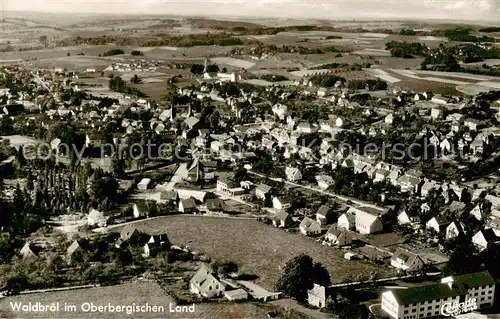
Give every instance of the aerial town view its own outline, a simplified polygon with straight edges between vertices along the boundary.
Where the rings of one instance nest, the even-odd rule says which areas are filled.
[[[450,318],[473,319],[500,318],[500,300],[496,293],[500,276],[500,5],[498,0],[460,1],[263,1],[163,1],[3,1],[0,19],[0,318],[184,318],[383,319]]]

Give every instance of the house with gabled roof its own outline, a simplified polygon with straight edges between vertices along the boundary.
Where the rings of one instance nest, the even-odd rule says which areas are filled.
[[[169,190],[171,191],[162,191],[160,194],[160,203],[165,203],[170,202],[175,204],[176,205],[177,205],[179,198],[178,192],[174,190]]]
[[[334,215],[335,215],[330,205],[328,204],[323,204],[318,210],[316,214],[316,219],[321,225],[325,225],[334,222]]]
[[[398,247],[391,257],[391,265],[399,270],[406,271],[416,271],[422,269],[426,263],[424,261],[419,255],[402,248]]]
[[[301,180],[302,178],[302,174],[299,168],[293,167],[286,167],[285,170],[285,174],[288,181],[292,182],[296,182]]]
[[[224,285],[215,274],[213,274],[211,270],[207,265],[203,264],[200,268],[191,279],[189,284],[191,292],[198,295],[207,298],[223,297],[225,291],[225,287]]]
[[[339,246],[343,246],[350,245],[352,242],[352,237],[349,231],[343,228],[339,228],[336,224],[332,224],[325,235],[325,241],[330,245]]]
[[[149,217],[149,211],[150,213],[149,207],[146,201],[144,200],[137,200],[133,205],[133,217],[136,218],[145,218]]]
[[[23,259],[27,259],[37,257],[40,251],[41,250],[39,246],[38,246],[32,242],[28,241],[22,248],[20,251],[20,255],[22,258]]]
[[[485,229],[492,229],[492,230],[498,238],[499,236],[500,238],[500,217],[495,216],[491,216],[485,225]]]
[[[434,216],[436,217],[432,217],[426,224],[426,229],[431,229],[435,231],[437,233],[439,233],[444,230],[447,225],[449,225],[449,221],[446,217],[442,216]]]
[[[463,223],[456,221],[452,221],[446,228],[445,237],[448,241],[449,240],[456,238],[465,234],[465,226]]]
[[[316,221],[308,217],[305,217],[301,222],[299,226],[299,228],[302,234],[306,236],[310,236],[319,235],[321,232],[321,225]]]
[[[274,196],[272,200],[273,206],[274,209],[279,210],[286,210],[292,207],[292,200],[288,198]]]
[[[76,253],[77,254],[83,254],[87,251],[87,247],[88,245],[86,241],[82,240],[76,240],[67,248],[66,255],[66,259],[68,263],[72,263],[72,259],[74,261]]]
[[[339,228],[343,228],[347,230],[351,230],[355,228],[355,211],[351,206],[347,212],[339,216],[337,220],[337,224]]]
[[[196,212],[197,208],[196,200],[192,197],[188,197],[181,200],[180,199],[179,205],[179,209],[178,207],[179,212],[186,213],[191,213]]]
[[[290,214],[289,214],[285,211],[278,211],[272,219],[272,222],[275,227],[282,228],[286,228],[290,226],[293,222],[293,220]]]
[[[268,185],[262,183],[260,184],[259,184],[255,190],[255,194],[258,199],[265,200],[267,196],[269,196],[272,189],[272,187]]]
[[[312,288],[308,290],[307,291],[308,297],[308,301],[309,305],[319,308],[324,308],[328,299],[329,295],[330,295],[328,287],[322,286],[315,283],[314,283]]]
[[[418,226],[421,220],[420,219],[420,215],[415,211],[403,210],[402,212],[398,214],[397,218],[399,226],[400,225],[407,225]]]
[[[107,218],[104,214],[104,213],[92,208],[87,216],[87,224],[90,226],[105,227],[107,224]]]
[[[476,248],[480,251],[482,251],[492,244],[500,241],[500,238],[495,235],[494,231],[490,228],[486,229],[484,229],[477,232],[472,238],[472,242]]]

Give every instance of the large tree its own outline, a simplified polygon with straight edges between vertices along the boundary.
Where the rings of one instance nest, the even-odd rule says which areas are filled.
[[[312,288],[314,283],[324,286],[328,286],[332,283],[329,275],[325,268],[319,263],[313,263],[312,257],[302,254],[288,261],[284,267],[282,276],[279,279],[276,285],[276,289],[282,292],[286,295],[299,300],[305,300],[307,297],[307,290]]]

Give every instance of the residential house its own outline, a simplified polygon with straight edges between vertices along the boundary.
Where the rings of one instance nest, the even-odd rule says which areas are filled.
[[[206,265],[202,265],[190,281],[190,291],[193,293],[206,298],[222,297],[225,291],[225,287],[216,275],[212,273],[210,269]]]
[[[499,241],[499,239],[491,228],[487,228],[489,229],[484,229],[477,232],[472,238],[472,242],[480,252],[486,249],[490,245],[494,243]]]
[[[297,182],[301,180],[302,178],[302,174],[299,168],[293,167],[286,167],[285,172],[286,177],[288,181],[293,182]]]
[[[297,126],[296,131],[300,133],[309,134],[316,132],[317,129],[310,123],[308,122],[302,122]]]
[[[278,117],[280,120],[284,120],[286,117],[288,108],[286,107],[288,106],[278,103],[272,107],[272,111],[274,115]]]
[[[479,129],[481,125],[481,121],[474,119],[470,119],[470,118],[464,121],[464,126],[468,127],[470,131],[475,131]]]
[[[332,207],[328,204],[323,204],[318,210],[316,214],[316,219],[321,225],[325,225],[334,222],[334,215],[335,215],[331,208]]]
[[[39,250],[40,252],[40,247],[37,246],[32,242],[27,241],[20,251],[20,256],[24,259],[34,258],[34,257],[38,256]]]
[[[326,306],[326,302],[328,298],[327,291],[327,287],[322,286],[315,283],[314,282],[312,289],[311,289],[307,291],[308,297],[308,301],[309,305],[319,308],[323,308]]]
[[[374,182],[381,182],[383,181],[389,176],[390,172],[389,170],[382,169],[378,169],[375,171]]]
[[[320,189],[325,190],[329,188],[330,186],[334,185],[335,181],[334,180],[331,176],[327,175],[317,175],[316,178],[318,185]]]
[[[398,224],[403,225],[407,225],[418,226],[420,222],[420,216],[417,211],[413,211],[404,210],[397,216]]]
[[[174,190],[169,190],[171,191],[162,191],[160,194],[160,203],[172,203],[175,205],[177,205],[179,198],[178,192]]]
[[[272,219],[272,222],[275,227],[282,228],[286,228],[290,226],[292,224],[293,220],[291,216],[291,215],[284,211],[278,211]]]
[[[87,243],[81,240],[76,240],[67,248],[66,255],[66,259],[68,263],[70,263],[74,261],[80,261],[86,251]]]
[[[149,216],[149,207],[146,201],[144,200],[137,200],[133,205],[133,217],[136,218],[148,218]]]
[[[500,209],[500,197],[493,195],[489,194],[485,196],[485,199],[491,202],[493,208]]]
[[[273,197],[272,204],[273,202],[273,208],[277,210],[286,210],[292,207],[292,202],[291,200],[287,198]]]
[[[265,200],[267,196],[269,196],[272,189],[272,187],[262,183],[258,185],[258,186],[255,190],[255,194],[258,199]]]
[[[404,249],[398,247],[394,253],[391,258],[391,265],[399,270],[412,272],[413,271],[421,270],[425,264],[423,260],[419,255]]]
[[[107,219],[104,213],[92,208],[87,216],[87,224],[90,226],[105,227],[107,224]]]
[[[157,254],[170,248],[171,244],[169,239],[167,235],[163,234],[164,235],[157,235],[151,236],[149,241],[143,246],[143,254],[142,252],[143,257],[156,257]]]
[[[469,215],[475,218],[476,220],[481,221],[483,218],[483,212],[482,208],[480,204],[478,204],[473,207],[473,208],[469,213]]]
[[[334,223],[328,230],[325,236],[325,240],[328,244],[336,246],[343,246],[350,245],[352,242],[352,237],[349,231],[344,228],[340,227],[338,227]]]
[[[223,200],[219,198],[214,198],[216,199],[208,199],[206,202],[206,208],[207,212],[223,212],[226,208],[226,206]]]
[[[449,223],[448,219],[442,216],[438,216],[436,217],[432,217],[426,224],[426,229],[431,229],[437,233],[440,233]]]
[[[138,182],[137,189],[141,191],[145,191],[149,189],[149,186],[151,182],[151,179],[147,178],[143,178],[139,183]]]
[[[186,213],[193,213],[197,211],[197,207],[196,200],[192,197],[188,197],[190,198],[187,198],[180,200],[179,205],[179,212]]]
[[[449,240],[453,239],[462,235],[464,235],[465,231],[464,232],[465,226],[463,223],[456,221],[452,221],[446,228],[445,239]]]
[[[8,116],[16,116],[23,113],[25,110],[24,106],[21,104],[8,104],[3,107],[3,113]]]
[[[491,229],[497,237],[500,237],[500,217],[495,216],[491,216],[491,218],[486,222],[485,227],[487,229]]]
[[[355,228],[355,213],[356,212],[351,209],[348,210],[348,211],[340,216],[339,217],[337,221],[337,224],[339,228],[343,228],[346,230],[351,230]]]
[[[316,221],[308,217],[305,217],[302,221],[299,226],[299,228],[302,234],[308,236],[319,235],[321,232],[321,225]]]

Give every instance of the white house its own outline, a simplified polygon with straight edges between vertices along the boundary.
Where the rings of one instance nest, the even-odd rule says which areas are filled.
[[[416,213],[411,213],[406,210],[404,210],[397,216],[398,224],[402,225],[409,224],[413,226],[417,226],[420,222],[420,216],[415,212]]]
[[[290,208],[292,203],[290,199],[277,197],[273,197],[272,204],[273,202],[273,208],[277,210],[286,210]]]
[[[137,202],[133,204],[133,217],[136,218],[144,218],[149,216],[149,208],[147,203],[143,200],[138,200]]]
[[[391,258],[391,265],[399,270],[408,271],[414,271],[419,270],[423,268],[425,264],[423,260],[419,255],[409,251],[401,248],[397,248],[397,249],[394,253]]]
[[[302,234],[308,236],[319,235],[321,232],[321,225],[316,221],[308,217],[305,217],[302,221],[299,226],[299,228]]]
[[[225,291],[225,287],[214,274],[213,275],[207,265],[202,265],[190,281],[190,291],[195,294],[199,295],[206,298],[222,297]]]
[[[264,201],[269,194],[272,188],[272,187],[262,183],[258,185],[259,186],[255,189],[255,193],[256,197]]]
[[[137,186],[138,190],[145,191],[149,188],[149,184],[151,183],[151,179],[147,178],[143,178],[138,184]]]
[[[313,306],[321,309],[325,307],[327,298],[328,298],[327,294],[326,287],[314,283],[313,288],[307,291],[308,295],[308,303]]]
[[[431,229],[435,231],[436,233],[440,233],[448,223],[448,221],[447,219],[442,217],[443,216],[439,216],[437,217],[432,217],[426,224],[426,229]]]
[[[464,234],[464,230],[465,226],[463,223],[456,221],[454,221],[450,223],[446,228],[445,238],[448,240],[454,239],[455,238]]]
[[[301,180],[302,179],[302,175],[300,169],[295,167],[286,167],[285,170],[285,174],[288,181],[292,182],[296,182]]]
[[[334,180],[331,176],[327,175],[317,175],[316,178],[319,188],[325,190],[327,189],[334,184]]]
[[[355,213],[351,212],[351,210],[349,210],[349,211],[345,213],[338,217],[337,224],[339,228],[343,228],[347,230],[351,230],[354,229],[355,225]]]
[[[477,232],[472,238],[472,242],[480,252],[486,249],[491,244],[498,241],[499,239],[495,234],[493,230],[489,228],[490,229],[484,229]]]
[[[87,223],[89,226],[93,226],[104,227],[107,225],[107,218],[103,215],[105,214],[95,209],[91,209],[88,215],[87,216]]]
[[[352,242],[352,237],[348,230],[343,229],[345,228],[340,228],[336,225],[332,225],[328,230],[325,236],[325,240],[328,244],[336,246],[341,246],[350,245]]]

